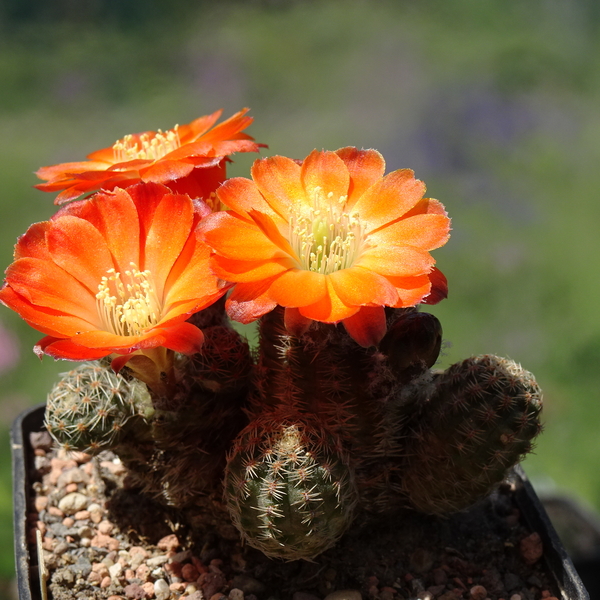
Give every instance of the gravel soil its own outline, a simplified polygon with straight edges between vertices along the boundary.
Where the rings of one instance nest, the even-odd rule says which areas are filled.
[[[83,453],[67,453],[53,448],[47,432],[30,434],[32,453],[30,504],[28,511],[30,554],[33,564],[37,563],[36,535],[41,539],[44,564],[49,573],[47,584],[48,596],[54,600],[93,599],[286,600],[550,600],[560,597],[542,563],[543,546],[538,534],[525,529],[513,500],[511,484],[505,483],[489,498],[473,508],[444,520],[407,512],[377,523],[357,522],[341,541],[313,562],[299,561],[286,563],[267,559],[260,552],[242,545],[234,528],[223,515],[217,499],[204,506],[207,526],[194,538],[178,514],[127,488],[126,473],[118,458],[107,451],[93,458]]]

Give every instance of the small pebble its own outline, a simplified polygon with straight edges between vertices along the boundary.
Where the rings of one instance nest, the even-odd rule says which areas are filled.
[[[231,589],[228,595],[228,599],[231,600],[244,600],[244,592],[241,590],[237,588],[232,588],[234,589]]]
[[[183,565],[180,572],[183,579],[188,582],[192,582],[197,580],[199,576],[198,570],[196,568],[193,564],[188,563],[188,564]]]
[[[141,600],[146,597],[146,593],[142,586],[134,583],[125,586],[124,591],[126,598],[137,600]]]
[[[481,585],[474,585],[470,590],[470,598],[473,600],[485,600],[487,596],[487,591],[485,587]]]
[[[109,567],[109,571],[110,577],[117,580],[122,573],[123,571],[123,566],[119,563],[116,563]]]
[[[88,576],[87,581],[92,584],[95,585],[100,584],[101,580],[102,581],[103,577],[97,572],[92,571]]]
[[[61,518],[63,518],[66,512],[62,510],[59,504],[59,507],[51,506],[50,505],[47,509],[48,514]]]
[[[90,519],[90,514],[88,510],[83,510],[76,512],[73,516],[73,518],[77,521],[79,520],[86,521]]]
[[[38,513],[39,512],[47,508],[48,502],[48,497],[46,496],[37,496],[35,499],[35,509]]]
[[[152,582],[144,582],[141,587],[144,589],[147,598],[153,598],[155,594],[154,587],[154,583]]]
[[[160,550],[170,551],[174,550],[179,547],[179,540],[175,534],[171,534],[164,537],[158,541],[157,546]]]
[[[114,526],[111,522],[106,520],[103,520],[98,524],[97,528],[100,533],[110,535],[114,528]]]
[[[151,568],[157,567],[162,565],[166,563],[168,561],[168,557],[165,555],[160,555],[148,559],[146,560],[146,564]]]
[[[170,591],[168,583],[163,579],[159,579],[154,582],[154,593],[157,600],[167,600],[170,596]]]
[[[66,495],[60,501],[58,507],[65,515],[73,515],[87,506],[88,502],[88,497],[78,492],[74,492]]]
[[[136,578],[141,580],[142,581],[146,581],[149,579],[150,575],[150,570],[149,566],[145,564],[141,564],[136,568],[135,573]]]
[[[67,551],[69,546],[66,542],[58,542],[55,546],[53,550],[55,555],[60,555]]]
[[[538,533],[534,532],[521,540],[519,547],[520,552],[523,559],[528,565],[532,565],[542,557],[543,553],[543,543]]]
[[[111,584],[111,580],[110,576],[107,576],[103,578],[100,585],[101,588],[105,588],[107,587]]]

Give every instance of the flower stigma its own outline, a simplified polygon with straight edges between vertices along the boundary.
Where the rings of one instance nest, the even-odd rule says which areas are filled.
[[[340,196],[335,202],[332,191],[326,194],[318,185],[312,191],[310,205],[297,202],[291,207],[289,223],[289,240],[303,269],[319,273],[328,274],[350,267],[358,257],[363,249],[365,237],[358,212],[349,213],[343,210],[348,196]]]
[[[114,160],[118,163],[137,159],[148,160],[158,160],[174,150],[180,147],[181,143],[178,131],[178,124],[174,128],[162,133],[160,129],[155,133],[153,132],[134,135],[130,134],[117,141],[113,146]]]
[[[124,277],[112,267],[107,272],[107,276],[103,276],[96,295],[97,308],[105,329],[116,335],[125,336],[135,336],[143,334],[145,330],[155,325],[159,322],[161,314],[161,306],[151,281],[151,274],[149,270],[139,271],[135,263],[130,263],[131,269],[124,272]]]

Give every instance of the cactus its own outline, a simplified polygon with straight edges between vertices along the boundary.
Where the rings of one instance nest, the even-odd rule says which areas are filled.
[[[74,369],[61,375],[62,379],[54,385],[47,398],[46,417],[46,426],[50,434],[60,445],[69,450],[78,450],[96,454],[102,450],[112,448],[118,445],[127,433],[135,427],[144,427],[143,422],[153,413],[148,390],[144,384],[135,379],[130,381],[98,363],[92,362],[85,362]]]
[[[224,485],[225,501],[233,522],[249,545],[259,549],[268,556],[292,560],[313,558],[333,545],[352,522],[357,501],[357,494],[349,458],[338,438],[320,426],[316,420],[303,415],[284,412],[264,415],[251,423],[237,438],[226,468]]]
[[[474,503],[477,499],[490,492],[496,484],[502,481],[507,471],[532,449],[532,439],[542,430],[539,418],[542,405],[541,392],[532,374],[513,361],[490,355],[469,358],[452,366],[445,372],[435,378],[429,396],[411,422],[407,442],[406,457],[402,477],[402,488],[412,506],[423,513],[442,514],[457,511]]]

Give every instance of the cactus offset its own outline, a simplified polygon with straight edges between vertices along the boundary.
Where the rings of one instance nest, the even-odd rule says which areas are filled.
[[[413,507],[425,513],[442,514],[462,509],[489,492],[524,455],[531,450],[533,438],[542,430],[539,418],[542,405],[541,392],[532,374],[513,361],[490,355],[468,358],[454,365],[435,379],[428,398],[412,421],[407,441],[407,453],[403,475],[403,489]]]
[[[266,415],[255,420],[238,436],[226,468],[224,485],[226,503],[233,521],[249,545],[259,549],[268,556],[291,560],[313,558],[334,544],[345,531],[353,519],[357,496],[348,456],[339,439],[321,427],[314,419],[285,412]]]
[[[54,439],[66,449],[83,451],[93,454],[105,449],[113,448],[119,444],[126,433],[131,431],[134,426],[144,428],[146,419],[153,413],[149,394],[145,385],[137,380],[129,380],[96,362],[85,362],[69,372],[62,374],[62,379],[54,385],[52,391],[48,394],[46,412],[46,427]]]

